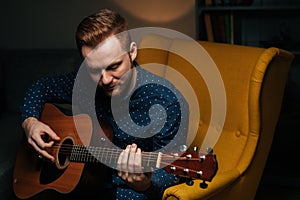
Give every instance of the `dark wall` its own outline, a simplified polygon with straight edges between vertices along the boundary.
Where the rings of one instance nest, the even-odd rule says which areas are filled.
[[[92,13],[102,8],[111,8],[121,13],[127,20],[130,28],[134,28],[148,26],[154,26],[163,27],[176,30],[194,38],[195,30],[195,17],[194,0],[154,0],[150,1],[146,0],[88,0],[84,1],[80,0],[45,0],[41,1],[33,0],[12,0],[1,2],[0,11],[0,22],[1,26],[0,37],[0,48],[75,48],[74,34],[78,23],[83,17]]]

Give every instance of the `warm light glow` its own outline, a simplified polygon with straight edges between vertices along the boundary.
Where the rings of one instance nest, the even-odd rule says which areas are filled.
[[[182,16],[189,12],[191,12],[194,7],[194,0],[114,0],[115,4],[119,6],[126,11],[131,14],[138,18],[151,22],[166,22],[174,20],[181,17]]]

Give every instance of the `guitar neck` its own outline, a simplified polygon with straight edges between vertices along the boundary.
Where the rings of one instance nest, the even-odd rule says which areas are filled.
[[[119,156],[122,151],[122,150],[115,148],[98,147],[92,146],[73,145],[70,153],[70,157],[69,158],[71,162],[95,163],[101,163],[99,162],[106,164],[110,166],[116,164]],[[159,168],[161,165],[163,159],[162,156],[165,156],[161,153],[151,152],[142,152],[142,166],[145,167],[152,167]]]

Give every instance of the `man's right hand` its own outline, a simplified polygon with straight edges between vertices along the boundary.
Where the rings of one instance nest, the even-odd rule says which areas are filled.
[[[33,147],[39,154],[48,159],[54,162],[54,157],[48,153],[45,149],[51,147],[54,143],[55,141],[59,141],[60,139],[54,131],[47,125],[37,119],[33,117],[29,117],[23,121],[22,126],[25,132],[27,139],[28,143],[33,146]],[[44,142],[43,137],[44,139],[46,135],[48,138],[48,140]]]

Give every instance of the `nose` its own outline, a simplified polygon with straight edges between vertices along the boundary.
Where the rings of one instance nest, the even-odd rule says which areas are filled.
[[[103,70],[101,75],[100,80],[101,81],[103,85],[108,85],[112,80],[112,75],[111,77],[110,73],[105,70]]]

